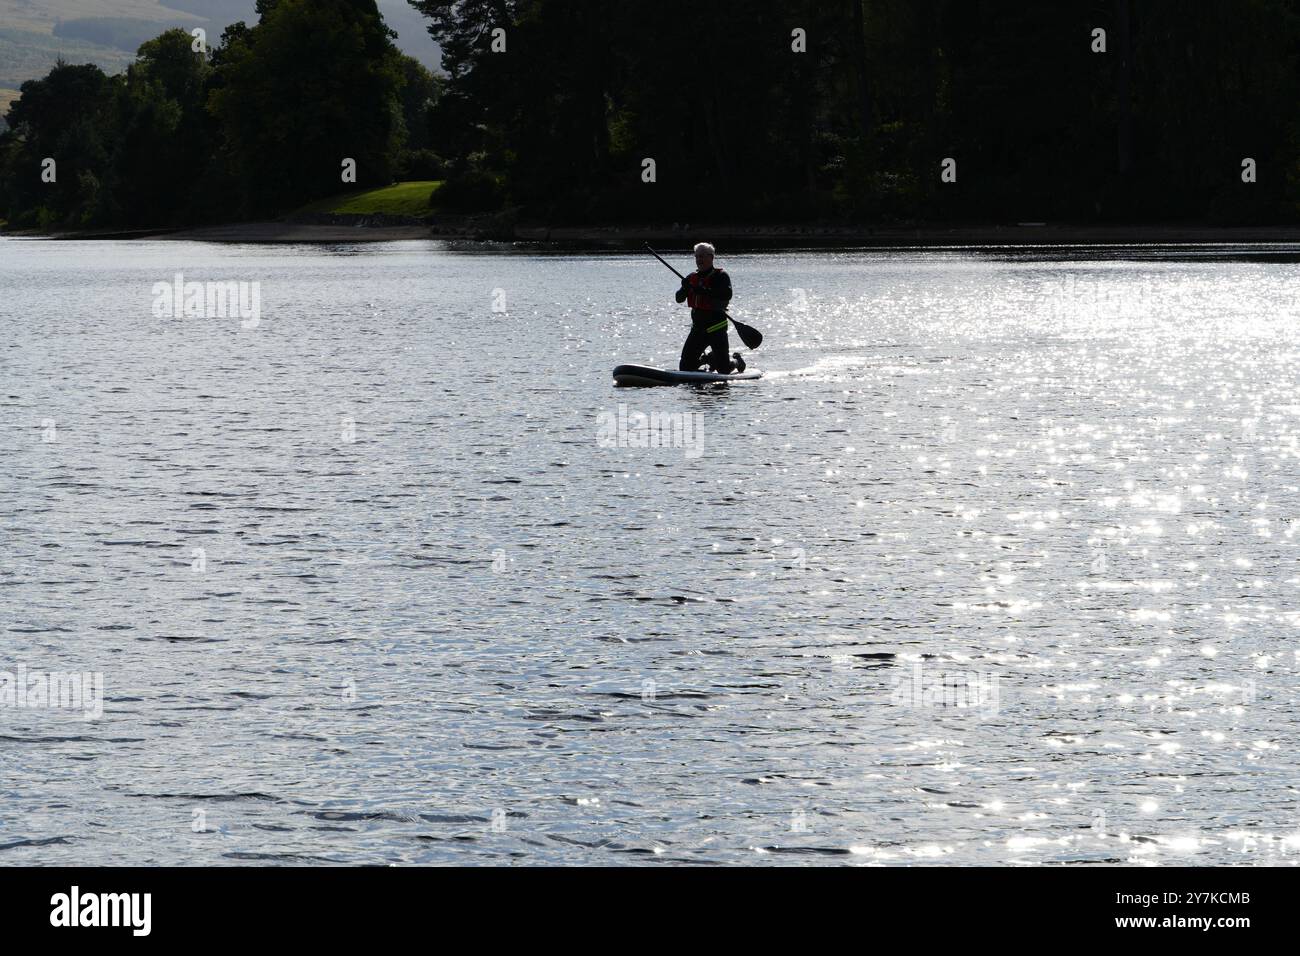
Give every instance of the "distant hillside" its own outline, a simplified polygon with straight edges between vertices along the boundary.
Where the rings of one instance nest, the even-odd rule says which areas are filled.
[[[124,33],[108,42],[74,26],[70,35],[55,36],[56,26],[82,20],[116,20],[155,25],[152,36],[172,26],[193,26],[205,23],[202,17],[161,4],[156,0],[0,0],[0,87],[17,89],[24,81],[45,76],[59,58],[72,63],[92,63],[109,73],[121,72],[130,62],[139,42],[129,47],[121,45],[135,38]]]
[[[188,24],[162,22],[132,18],[112,18],[104,17],[75,19],[58,22],[53,29],[53,36],[66,39],[77,39],[125,51],[135,51],[146,41],[155,37],[168,28],[175,26],[188,26]]]
[[[197,21],[203,17],[183,13],[175,5],[165,5],[156,0],[0,0],[0,28],[50,34],[54,24],[60,20],[97,17],[130,18],[159,21],[171,19],[177,16]]]
[[[195,14],[223,25],[239,21],[253,22],[257,19],[255,11],[255,0],[169,0],[167,6]]]
[[[256,23],[255,0],[169,0],[165,4],[155,0],[0,0],[0,88],[18,88],[24,81],[44,76],[60,57],[72,63],[94,63],[111,74],[123,70],[140,44],[171,27],[203,27],[214,44],[228,25],[239,20]],[[397,47],[440,73],[441,53],[426,31],[426,20],[402,0],[377,0],[387,23],[398,35]]]
[[[132,59],[132,55],[120,50],[80,40],[55,37],[47,33],[7,29],[0,25],[0,87],[16,89],[25,81],[44,76],[60,57],[71,63],[93,63],[110,73],[122,72]]]

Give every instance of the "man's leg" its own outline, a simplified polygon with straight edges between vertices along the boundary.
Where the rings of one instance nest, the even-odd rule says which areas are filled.
[[[733,368],[730,355],[727,331],[725,327],[708,335],[708,342],[711,350],[708,354],[711,369],[720,374],[730,374]]]
[[[683,346],[679,362],[679,371],[697,371],[701,365],[703,353],[708,342],[707,334],[693,326]]]

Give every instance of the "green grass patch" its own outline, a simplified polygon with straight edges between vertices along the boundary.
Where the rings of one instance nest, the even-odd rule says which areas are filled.
[[[299,213],[346,214],[365,215],[383,214],[399,216],[425,216],[431,214],[430,197],[442,184],[442,180],[401,182],[391,186],[355,193],[347,193],[314,202],[300,209]]]

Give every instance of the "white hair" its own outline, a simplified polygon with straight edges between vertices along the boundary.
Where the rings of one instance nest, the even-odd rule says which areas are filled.
[[[704,253],[710,256],[715,255],[715,247],[711,244],[706,242],[702,242],[694,245],[694,254],[697,255]]]

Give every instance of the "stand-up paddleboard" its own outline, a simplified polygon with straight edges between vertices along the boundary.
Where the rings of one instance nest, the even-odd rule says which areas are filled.
[[[616,386],[658,386],[662,385],[722,383],[734,381],[755,380],[762,377],[762,372],[754,370],[730,374],[721,374],[713,372],[665,370],[651,367],[635,365],[619,365],[613,369],[613,378]]]

